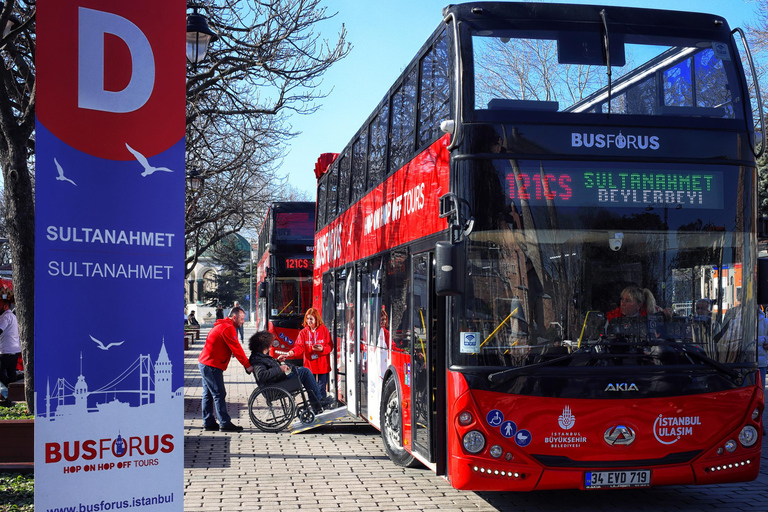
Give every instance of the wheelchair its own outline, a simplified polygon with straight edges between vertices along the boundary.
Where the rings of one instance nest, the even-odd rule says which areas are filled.
[[[315,415],[310,404],[307,393],[299,378],[288,378],[273,384],[263,385],[257,381],[257,388],[253,390],[248,401],[248,411],[251,422],[259,429],[266,432],[278,432],[286,428],[297,417],[303,424],[309,424],[314,421]],[[297,403],[296,397],[301,395],[302,403]],[[291,366],[292,372],[296,371],[295,367]]]

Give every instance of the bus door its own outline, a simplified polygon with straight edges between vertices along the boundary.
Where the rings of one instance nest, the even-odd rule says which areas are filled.
[[[411,291],[413,341],[411,345],[411,360],[412,442],[413,451],[430,462],[434,462],[434,421],[436,410],[436,356],[437,352],[436,339],[437,332],[436,323],[438,315],[436,309],[438,298],[434,296],[432,263],[433,255],[431,252],[414,255],[412,259],[412,286]]]
[[[257,316],[257,330],[259,331],[268,330],[268,314],[267,281],[261,281],[257,286],[257,290],[258,296],[256,318]]]
[[[335,326],[336,296],[336,281],[333,273],[329,272],[323,276],[322,309],[321,314],[323,321],[328,329],[334,343],[334,351],[336,348],[334,337],[336,330]],[[336,373],[334,368],[332,368],[329,377],[329,392],[335,396],[336,390]],[[330,356],[332,362],[334,358],[333,351]]]
[[[359,392],[360,416],[366,419],[370,419],[369,408],[369,390],[370,386],[369,375],[370,355],[370,345],[373,334],[371,319],[375,309],[378,296],[378,280],[379,272],[378,265],[373,265],[369,262],[361,273],[360,288],[360,297],[358,317],[359,321],[357,331],[359,343],[357,342],[359,363]]]
[[[345,313],[346,319],[346,331],[344,341],[345,346],[344,352],[346,360],[345,391],[345,399],[349,416],[358,416],[359,412],[358,402],[359,390],[357,374],[358,362],[358,351],[357,328],[359,322],[357,305],[360,301],[360,284],[358,272],[351,266],[345,277],[344,294],[346,305]]]
[[[347,276],[354,273],[344,269],[337,273],[336,279],[335,308],[334,353],[332,354],[333,368],[330,382],[331,392],[335,398],[345,401],[347,395],[346,391],[347,383],[346,377],[348,341],[348,326],[347,309],[348,305],[347,294]],[[354,305],[352,305],[352,311],[354,311]]]

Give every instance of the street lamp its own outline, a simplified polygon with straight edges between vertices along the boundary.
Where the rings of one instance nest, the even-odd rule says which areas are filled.
[[[249,316],[250,324],[253,325],[254,312],[253,305],[253,241],[251,240],[249,244],[250,248],[249,261],[249,281],[250,285],[249,290]]]
[[[202,186],[204,181],[204,177],[200,171],[193,167],[188,169],[186,176],[187,189],[189,194],[185,214],[185,225],[189,226],[191,221],[191,215],[200,196],[198,191]],[[189,297],[189,302],[194,302],[195,294],[194,284],[192,280],[190,280]],[[198,290],[197,293],[200,297],[202,295],[202,291]]]
[[[195,168],[190,168],[187,174],[187,178],[190,190],[194,192],[198,190],[202,186],[204,179],[202,173]]]
[[[204,60],[207,54],[209,44],[219,39],[218,35],[209,28],[207,18],[198,12],[202,5],[194,4],[189,4],[187,7],[193,9],[193,13],[187,15],[187,38],[186,51],[187,59],[194,65],[196,65]]]

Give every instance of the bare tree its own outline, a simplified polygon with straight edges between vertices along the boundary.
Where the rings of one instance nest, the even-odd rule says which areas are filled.
[[[202,251],[226,235],[242,228],[274,198],[285,192],[286,184],[275,174],[286,143],[293,135],[287,116],[293,113],[308,114],[317,108],[315,101],[324,96],[319,90],[321,76],[330,66],[350,52],[343,26],[333,44],[322,40],[315,30],[317,24],[329,18],[318,0],[278,0],[271,2],[252,0],[213,0],[203,9],[222,38],[214,46],[205,65],[188,69],[187,94],[187,163],[201,172],[206,179],[203,188],[188,192],[186,238],[193,255],[187,262],[188,268]],[[4,177],[5,221],[12,260],[16,301],[25,370],[26,399],[30,410],[34,410],[34,223],[35,217],[32,166],[34,161],[35,93],[35,0],[5,0],[0,11],[0,28],[12,20],[13,28],[0,39],[1,69],[3,94],[0,98],[0,165]]]
[[[317,101],[325,95],[319,90],[322,75],[334,63],[346,56],[350,49],[343,25],[333,42],[321,39],[316,30],[318,24],[331,18],[317,0],[283,0],[268,2],[216,0],[205,7],[210,25],[222,35],[210,51],[206,64],[198,68],[190,66],[187,84],[187,165],[205,177],[204,185],[196,191],[188,191],[186,235],[187,251],[186,270],[190,272],[203,252],[231,233],[253,227],[271,202],[295,194],[276,171],[284,153],[285,143],[295,135],[288,121],[291,114],[310,114],[318,108]]]
[[[766,75],[768,71],[768,0],[754,0],[756,5],[754,22],[746,26],[745,30],[749,39],[749,43],[754,59],[757,77],[764,103],[763,119],[767,118],[768,106],[765,95],[768,94]],[[758,162],[758,212],[762,215],[768,214],[768,159],[765,153]],[[764,134],[763,145],[767,142]],[[749,74],[749,68],[745,67]]]
[[[13,28],[7,33],[3,32],[0,44],[1,68],[3,94],[0,98],[0,161],[4,182],[5,223],[11,254],[14,279],[14,290],[25,371],[26,400],[29,407],[33,411],[34,373],[33,342],[34,336],[34,203],[33,186],[29,168],[30,154],[33,149],[35,94],[35,0],[6,0],[0,12],[0,27],[6,27],[10,20]]]
[[[11,257],[10,246],[8,242],[8,235],[6,227],[5,210],[5,200],[3,194],[0,193],[0,266],[3,266],[11,264]]]

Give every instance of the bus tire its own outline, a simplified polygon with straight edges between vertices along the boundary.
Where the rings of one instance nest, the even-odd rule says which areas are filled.
[[[395,378],[389,378],[384,385],[382,396],[380,415],[381,421],[381,434],[386,454],[396,465],[406,467],[414,467],[419,465],[418,461],[402,446],[402,437],[403,433],[401,408]]]

